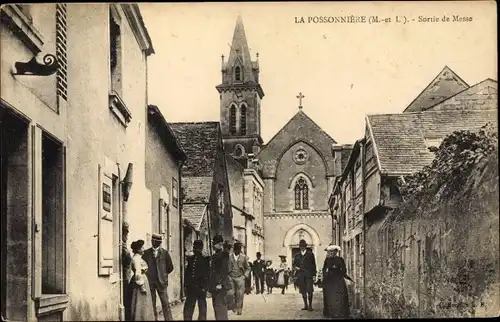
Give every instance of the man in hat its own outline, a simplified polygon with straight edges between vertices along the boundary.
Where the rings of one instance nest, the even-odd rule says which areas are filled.
[[[217,235],[213,237],[213,243],[214,253],[211,259],[211,267],[209,283],[209,290],[212,295],[212,300],[215,317],[216,320],[228,320],[228,312],[226,302],[226,298],[227,292],[232,288],[229,279],[229,252],[224,248],[222,235]]]
[[[245,281],[250,273],[250,268],[248,264],[248,257],[242,253],[242,244],[239,242],[235,242],[233,249],[233,254],[230,255],[229,266],[229,276],[232,283],[232,287],[230,292],[232,296],[234,293],[235,305],[233,311],[236,311],[237,315],[241,315],[243,306],[243,300],[245,293]]]
[[[311,251],[307,251],[307,244],[305,240],[301,239],[299,242],[300,253],[299,253],[294,257],[293,264],[294,268],[296,269],[297,283],[299,287],[299,291],[302,295],[304,306],[303,310],[307,310],[312,311],[313,288],[314,278],[316,274],[316,267],[315,256]]]
[[[256,286],[256,294],[260,294],[259,293],[263,294],[264,292],[264,280],[266,265],[265,261],[261,258],[261,253],[257,251],[256,255],[257,259],[253,262],[253,274]]]
[[[148,267],[146,274],[149,281],[153,305],[155,320],[158,320],[158,313],[156,307],[156,295],[158,293],[162,307],[164,317],[166,322],[173,320],[172,314],[170,308],[167,290],[168,282],[168,276],[174,269],[171,257],[167,250],[163,249],[161,246],[163,238],[162,234],[153,233],[151,241],[152,247],[146,250],[142,258],[147,263]]]
[[[206,295],[210,274],[210,257],[202,255],[203,247],[203,240],[195,240],[193,244],[193,255],[186,257],[187,261],[187,266],[185,272],[185,276],[184,280],[185,286],[186,300],[184,306],[184,321],[192,320],[194,309],[197,301],[198,305],[198,320],[207,320],[207,306]]]

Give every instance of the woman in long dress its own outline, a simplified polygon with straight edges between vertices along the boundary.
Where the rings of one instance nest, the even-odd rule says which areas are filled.
[[[273,287],[275,286],[276,278],[276,273],[274,269],[272,267],[272,261],[267,261],[266,263],[265,276],[266,284],[268,292],[268,294],[271,294],[272,292]]]
[[[133,253],[131,267],[133,274],[130,284],[131,292],[131,298],[130,317],[131,321],[155,321],[154,309],[152,299],[149,283],[146,274],[148,267],[146,263],[142,258],[144,251],[144,240],[139,240],[132,242],[131,247]]]
[[[349,301],[347,287],[345,280],[345,278],[352,280],[347,274],[345,262],[343,258],[339,256],[340,247],[335,245],[331,245],[326,248],[327,254],[322,270],[323,276],[323,296],[324,303],[323,316],[330,318],[348,318],[350,314],[349,311]]]
[[[281,288],[282,292],[280,293],[284,294],[287,283],[287,279],[286,275],[288,274],[288,267],[286,261],[286,256],[280,254],[281,262],[277,271],[277,277],[276,286],[280,288]]]

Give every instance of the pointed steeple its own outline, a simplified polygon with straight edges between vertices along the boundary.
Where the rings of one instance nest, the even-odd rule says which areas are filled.
[[[230,52],[227,64],[227,68],[230,72],[234,68],[238,67],[242,68],[242,82],[255,81],[253,69],[254,64],[251,59],[250,52],[247,41],[242,18],[241,15],[238,15],[233,35]]]

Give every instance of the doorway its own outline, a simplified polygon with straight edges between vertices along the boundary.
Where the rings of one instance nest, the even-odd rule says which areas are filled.
[[[29,173],[28,168],[28,124],[13,114],[6,108],[0,105],[0,188],[1,246],[1,280],[1,314],[4,319],[13,320],[27,320],[27,302],[26,295],[28,291],[28,210],[29,189],[28,182]]]

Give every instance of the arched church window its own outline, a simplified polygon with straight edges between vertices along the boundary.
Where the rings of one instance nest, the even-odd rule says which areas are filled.
[[[300,178],[297,182],[295,186],[295,209],[298,210],[308,209],[309,208],[308,197],[308,187],[306,181],[302,178]]]
[[[247,108],[245,104],[242,104],[241,106],[240,115],[241,113],[240,122],[240,127],[241,135],[246,135],[246,126],[247,126],[246,122],[246,118]]]
[[[241,81],[241,69],[238,65],[235,69],[235,80],[237,81]]]
[[[230,108],[230,132],[232,135],[236,134],[236,107],[233,103]]]

